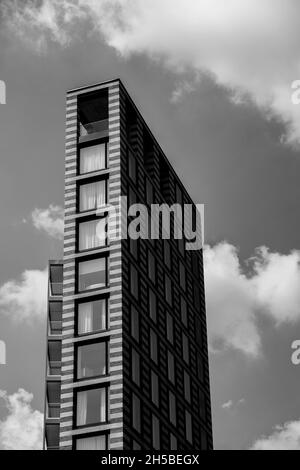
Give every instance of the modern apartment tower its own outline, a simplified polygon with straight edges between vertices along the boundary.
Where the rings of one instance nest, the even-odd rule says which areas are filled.
[[[152,204],[193,204],[191,199],[121,82],[119,79],[67,92],[66,117],[64,253],[62,261],[49,261],[49,276],[46,389],[44,449],[79,450],[89,449],[134,450],[170,450],[187,451],[212,449],[212,434],[202,250],[185,250],[185,239],[146,239],[116,238],[114,230],[120,227],[120,196],[127,196],[128,206],[139,202],[150,209]],[[121,223],[126,225],[132,219],[126,216]]]

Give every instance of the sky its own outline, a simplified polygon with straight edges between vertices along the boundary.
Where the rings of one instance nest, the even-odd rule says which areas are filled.
[[[300,449],[300,366],[292,363],[292,343],[300,338],[300,219],[298,215],[300,202],[300,99],[293,99],[300,76],[300,5],[298,0],[132,0],[2,0],[0,6],[0,80],[6,84],[6,104],[0,95],[0,210],[1,218],[0,259],[0,339],[6,343],[6,365],[0,365],[0,449],[41,448],[46,339],[46,268],[48,260],[62,257],[62,229],[64,177],[65,90],[120,77],[195,202],[205,205],[205,274],[214,441],[215,449]]]

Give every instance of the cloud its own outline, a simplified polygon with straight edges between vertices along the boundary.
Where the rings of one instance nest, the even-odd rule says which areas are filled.
[[[193,73],[197,75],[205,74],[210,76],[216,84],[227,89],[235,104],[239,104],[249,99],[261,109],[267,117],[279,118],[287,126],[286,140],[290,143],[300,142],[300,106],[292,103],[292,82],[300,78],[300,5],[298,0],[216,0],[154,0],[147,2],[135,0],[32,0],[26,3],[22,0],[6,1],[2,7],[5,24],[26,42],[30,42],[38,51],[45,49],[49,41],[57,42],[62,46],[66,46],[81,33],[82,38],[85,31],[102,39],[119,54],[125,57],[135,54],[143,54],[155,61],[159,60],[167,68],[182,76]]]
[[[300,450],[300,420],[297,421],[291,421],[286,423],[282,426],[276,426],[273,432],[270,436],[263,436],[254,442],[250,450]]]
[[[36,320],[43,320],[46,314],[47,300],[47,269],[43,270],[27,270],[22,273],[20,280],[11,280],[3,284],[0,288],[0,313],[9,317],[16,322],[33,322]]]
[[[226,402],[221,405],[221,408],[226,410],[226,409],[230,410],[228,409],[236,408],[240,405],[244,404],[246,399],[242,398],[235,403],[231,400],[230,400]]]
[[[43,419],[43,415],[41,412],[32,409],[31,404],[34,396],[21,388],[17,392],[9,396],[6,391],[0,391],[0,400],[3,399],[6,408],[8,412],[7,416],[4,420],[0,420],[0,447],[4,450],[38,450],[42,449]]]
[[[265,247],[261,247],[256,250],[255,256],[246,261],[245,265],[247,269],[243,268],[238,257],[238,249],[225,241],[213,247],[206,246],[204,253],[206,294],[208,329],[210,341],[210,347],[212,351],[222,351],[230,348],[241,351],[251,357],[257,357],[261,352],[261,336],[258,324],[259,317],[263,314],[274,321],[275,327],[284,324],[294,324],[300,320],[300,251],[294,251],[287,255],[276,253],[272,253]]]
[[[221,407],[224,409],[229,409],[233,406],[233,402],[234,401],[230,400],[229,401],[222,404]]]
[[[45,233],[51,237],[61,240],[63,238],[64,228],[64,212],[61,207],[50,204],[50,206],[46,209],[35,208],[31,215],[32,222],[35,228]]]

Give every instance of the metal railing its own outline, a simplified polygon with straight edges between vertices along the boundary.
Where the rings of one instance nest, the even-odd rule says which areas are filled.
[[[82,124],[84,123],[80,123],[80,136],[83,137],[92,134],[108,130],[108,119],[104,119],[102,120],[88,123]]]

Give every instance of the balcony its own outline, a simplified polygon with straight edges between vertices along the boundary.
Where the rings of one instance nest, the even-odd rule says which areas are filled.
[[[86,123],[85,124],[81,123],[80,124],[80,137],[84,137],[92,134],[99,133],[107,132],[108,130],[108,119],[103,119],[98,121]]]
[[[48,409],[47,418],[59,418],[60,414],[60,404],[58,403],[49,403],[48,405]]]
[[[62,321],[50,321],[49,324],[49,334],[52,335],[61,335],[62,333]]]
[[[108,136],[108,93],[107,89],[106,89],[95,92],[80,96],[78,102],[78,116],[80,125],[79,134],[79,142],[85,142],[94,139],[100,139]]]
[[[61,362],[59,361],[51,361],[49,362],[48,371],[48,375],[53,376],[57,376],[61,375]]]

